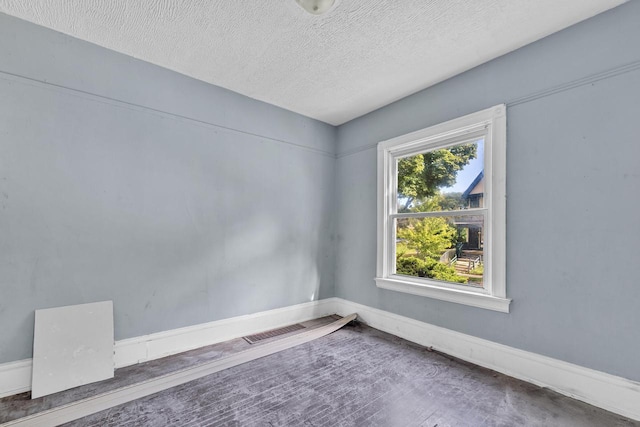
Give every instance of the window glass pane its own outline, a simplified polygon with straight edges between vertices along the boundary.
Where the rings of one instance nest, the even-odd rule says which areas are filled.
[[[456,145],[451,147],[438,149],[399,159],[397,166],[398,173],[397,180],[397,212],[424,212],[453,210],[484,207],[483,203],[484,181],[483,176],[484,154],[484,141],[481,139],[475,142]]]
[[[448,282],[483,287],[484,265],[483,252],[484,218],[481,214],[471,216],[439,216],[423,218],[397,218],[396,223],[396,274],[400,275],[421,277]]]

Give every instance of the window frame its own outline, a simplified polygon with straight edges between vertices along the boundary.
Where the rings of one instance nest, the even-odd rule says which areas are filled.
[[[378,143],[378,163],[377,252],[376,275],[375,280],[377,287],[497,311],[508,313],[511,300],[506,297],[506,105],[500,104],[484,110]],[[457,216],[484,215],[484,266],[483,289],[430,279],[395,274],[395,219],[400,217]],[[484,139],[484,207],[452,211],[397,214],[397,159],[477,140]]]

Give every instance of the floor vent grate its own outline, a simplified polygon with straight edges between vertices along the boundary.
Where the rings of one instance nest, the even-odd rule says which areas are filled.
[[[300,330],[306,328],[302,325],[298,324],[288,326],[268,331],[252,335],[243,337],[248,343],[253,344],[256,342],[270,338],[286,334],[292,332]]]

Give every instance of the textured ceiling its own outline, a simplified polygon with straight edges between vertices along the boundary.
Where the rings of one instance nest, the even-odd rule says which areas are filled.
[[[339,0],[327,14],[319,16],[308,14],[292,0],[251,1],[219,0],[0,0],[0,11],[27,20],[193,77],[334,125],[340,124],[406,96],[624,2],[619,0]]]

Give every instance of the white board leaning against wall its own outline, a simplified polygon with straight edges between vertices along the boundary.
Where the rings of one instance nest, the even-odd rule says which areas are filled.
[[[114,377],[114,340],[113,301],[100,302],[39,310],[35,310],[32,383],[32,399],[86,384]]]

